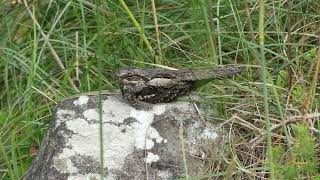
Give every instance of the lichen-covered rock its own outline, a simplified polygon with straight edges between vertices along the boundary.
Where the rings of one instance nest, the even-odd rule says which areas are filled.
[[[214,142],[219,140],[221,135],[218,132],[212,125],[204,124],[193,104],[194,103],[180,102],[154,105],[152,109],[147,111],[137,110],[133,108],[122,100],[121,95],[104,95],[101,102],[101,108],[99,112],[99,100],[97,96],[82,96],[77,98],[66,100],[58,105],[55,112],[53,121],[44,140],[36,158],[32,166],[24,177],[25,180],[62,179],[100,179],[100,160],[103,159],[103,171],[105,179],[117,179],[121,180],[142,179],[172,179],[185,176],[186,172],[190,175],[197,175],[203,163],[202,160],[206,155],[204,146],[208,142]],[[100,149],[104,150],[101,157]],[[98,120],[102,117],[102,123]],[[102,138],[99,137],[102,132]]]

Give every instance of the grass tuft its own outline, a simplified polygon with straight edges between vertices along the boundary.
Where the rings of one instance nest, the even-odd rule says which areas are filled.
[[[221,128],[228,132],[226,146],[222,152],[215,152],[216,145],[208,145],[204,168],[195,176],[188,174],[188,179],[214,178],[253,179],[319,179],[319,135],[320,131],[319,112],[319,91],[320,45],[319,40],[320,6],[317,0],[291,1],[237,1],[233,0],[223,1],[201,0],[185,1],[179,0],[153,1],[126,1],[120,0],[106,1],[102,0],[96,1],[81,0],[77,1],[0,1],[0,178],[5,179],[20,179],[30,166],[45,134],[55,105],[63,99],[83,92],[118,89],[118,84],[112,74],[121,67],[130,66],[144,67],[165,66],[182,69],[213,67],[219,64],[237,64],[245,68],[240,77],[225,81],[214,81],[200,88],[198,92],[202,97],[199,102],[211,106],[206,118],[211,123],[219,122]],[[101,167],[106,163],[101,160]]]

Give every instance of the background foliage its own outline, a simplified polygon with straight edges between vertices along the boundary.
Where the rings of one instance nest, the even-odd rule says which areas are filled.
[[[31,164],[48,126],[55,104],[69,96],[99,89],[116,89],[118,85],[112,74],[118,69],[125,66],[153,67],[159,64],[184,69],[212,67],[218,64],[237,64],[245,68],[241,76],[226,82],[215,81],[199,89],[199,93],[204,97],[201,103],[211,104],[214,117],[207,117],[209,121],[224,122],[224,126],[233,137],[224,153],[224,157],[209,157],[205,160],[208,165],[201,173],[203,177],[240,178],[257,178],[267,177],[279,179],[296,178],[319,178],[319,86],[320,51],[319,47],[320,5],[317,0],[281,1],[230,0],[226,1],[197,0],[187,1],[180,0],[134,1],[112,0],[56,0],[44,1],[32,0],[12,1],[0,0],[0,148],[0,174],[3,179],[20,179]],[[155,2],[155,10],[151,7]]]

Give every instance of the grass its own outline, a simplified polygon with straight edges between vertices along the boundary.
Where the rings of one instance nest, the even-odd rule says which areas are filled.
[[[0,148],[0,177],[4,179],[18,179],[22,177],[32,162],[49,125],[53,109],[57,103],[67,97],[83,92],[119,88],[112,74],[118,69],[125,66],[152,67],[158,64],[171,67],[188,69],[215,66],[217,64],[238,64],[245,68],[241,76],[227,81],[215,81],[199,89],[199,93],[205,98],[200,102],[211,104],[213,116],[206,118],[221,122],[232,137],[221,159],[213,155],[206,160],[207,165],[200,176],[187,178],[231,177],[236,179],[249,178],[253,179],[264,178],[276,179],[281,178],[319,178],[319,105],[319,84],[320,53],[319,44],[320,6],[316,0],[293,1],[288,0],[286,5],[283,1],[209,1],[184,1],[180,0],[156,1],[90,1],[86,0],[72,1],[28,1],[14,2],[0,0]],[[305,142],[308,146],[300,146]]]

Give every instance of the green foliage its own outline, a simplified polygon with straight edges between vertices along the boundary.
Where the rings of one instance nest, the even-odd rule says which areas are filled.
[[[300,103],[304,102],[303,101],[304,96],[304,92],[305,90],[301,84],[297,84],[299,85],[296,85],[292,93],[292,96],[295,102]]]
[[[293,125],[294,139],[292,148],[285,152],[283,145],[278,145],[273,148],[273,153],[274,159],[273,163],[275,168],[276,175],[276,179],[290,179],[306,177],[311,178],[320,177],[319,168],[319,161],[317,158],[315,141],[314,137],[310,135],[308,127],[305,125]]]
[[[304,98],[309,91],[310,78],[313,74],[315,61],[319,44],[317,37],[320,24],[319,15],[320,7],[317,0],[293,1],[291,43],[288,43],[288,10],[282,1],[265,1],[264,23],[258,20],[261,6],[257,6],[258,1],[248,1],[252,23],[248,19],[243,1],[230,0],[226,1],[191,0],[156,0],[157,14],[160,36],[160,48],[157,42],[150,1],[101,0],[97,1],[39,1],[27,1],[31,15],[24,4],[10,4],[14,1],[0,1],[0,177],[7,179],[19,179],[26,171],[34,157],[34,153],[30,153],[30,149],[39,146],[48,126],[52,110],[59,100],[79,93],[71,83],[76,81],[80,92],[95,91],[99,89],[115,89],[118,85],[112,74],[119,68],[126,66],[153,67],[155,63],[154,52],[161,52],[162,58],[161,65],[184,69],[211,67],[219,64],[244,64],[243,72],[240,77],[227,81],[213,81],[199,90],[204,98],[199,101],[210,105],[214,120],[224,121],[234,116],[239,116],[252,125],[261,125],[260,129],[268,129],[264,121],[255,121],[269,118],[264,112],[270,111],[271,123],[280,123],[272,119],[285,120],[300,113]],[[289,144],[273,147],[274,167],[276,178],[319,178],[316,144],[308,129],[298,125],[294,129],[294,144],[288,151]],[[247,160],[238,158],[234,153],[232,159],[235,163],[220,169],[217,175],[222,176],[227,168],[227,177],[253,173],[247,167],[255,169],[264,168],[260,163],[246,165]],[[288,65],[292,65],[296,82],[291,92],[288,88]],[[319,91],[310,99],[315,99],[307,112],[316,112],[320,104]],[[259,49],[258,22],[262,25],[260,29],[265,31],[264,46]],[[258,63],[264,60],[265,71],[260,75]],[[292,45],[292,58],[289,63],[287,51],[288,45]],[[255,133],[246,133],[242,136],[253,138]],[[320,131],[320,121],[315,121],[316,127]],[[243,128],[239,130],[234,124],[232,130],[242,132]],[[265,75],[264,83],[258,78]],[[248,28],[251,23],[253,27],[253,32]],[[262,87],[265,87],[266,93],[262,94]],[[250,39],[251,32],[255,39]],[[49,38],[48,42],[43,34]],[[251,132],[247,128],[244,132]],[[265,162],[265,158],[258,161]],[[60,67],[59,62],[65,67]]]
[[[285,86],[288,81],[287,76],[288,78],[288,74],[286,70],[283,70],[279,71],[279,72],[277,76],[275,84],[278,86],[282,87]]]

